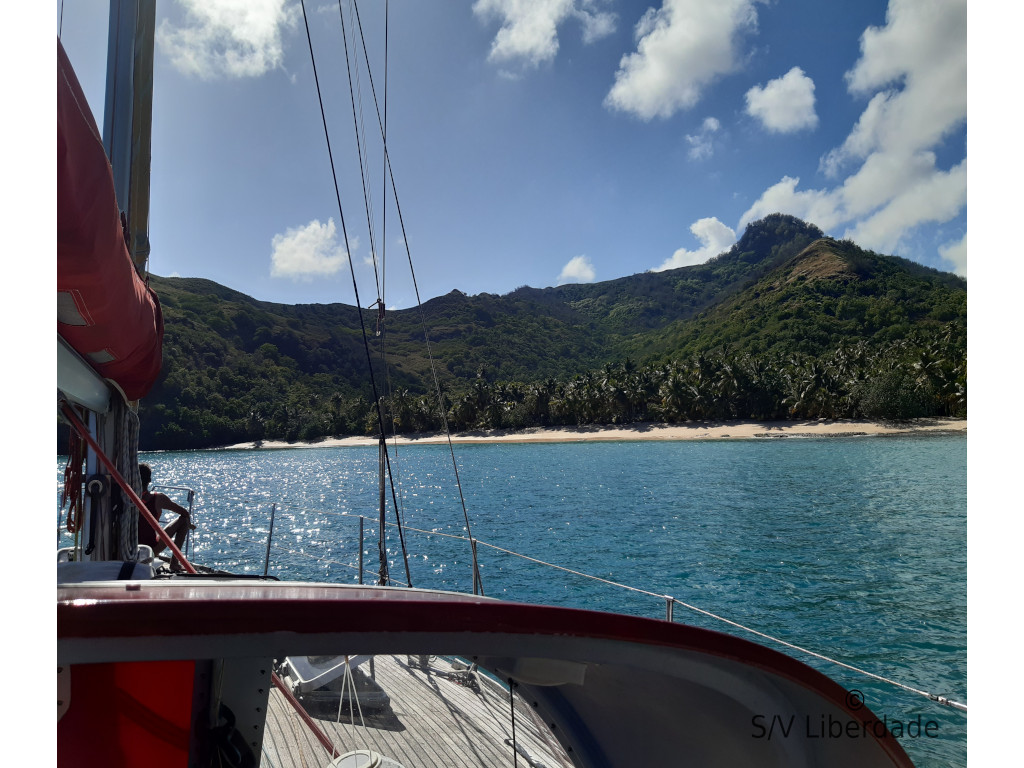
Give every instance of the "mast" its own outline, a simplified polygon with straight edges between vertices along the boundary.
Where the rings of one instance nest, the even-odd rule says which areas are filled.
[[[148,232],[155,0],[111,0],[108,45],[106,98],[103,127],[103,144],[113,175],[115,197],[128,249],[136,272],[143,275],[150,250]],[[89,446],[85,460],[85,505],[81,549],[75,556],[83,560],[127,560],[136,558],[138,512],[113,484],[96,452]],[[138,430],[137,401],[127,401],[122,393],[98,377],[94,379],[111,394],[106,408],[102,394],[91,393],[89,400],[69,395],[68,399],[85,407],[88,413],[85,422],[100,451],[115,460],[119,471],[137,490],[142,487],[138,477]],[[58,361],[68,361],[78,370],[91,367],[65,346],[58,336]],[[58,388],[68,383],[68,376],[58,373]],[[89,381],[88,373],[82,373],[75,381]],[[115,285],[111,275],[105,286]]]
[[[155,31],[155,0],[111,0],[108,42],[107,79],[103,129],[103,143],[113,170],[116,197],[127,228],[129,250],[137,271],[144,275],[150,251],[148,228],[150,185],[154,41]]]

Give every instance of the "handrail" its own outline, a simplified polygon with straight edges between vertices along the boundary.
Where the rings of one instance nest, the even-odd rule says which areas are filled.
[[[664,601],[666,608],[666,621],[674,621],[673,608],[678,605],[709,618],[755,635],[761,638],[878,681],[892,685],[927,698],[937,703],[965,712],[967,708],[966,704],[904,684],[759,631],[714,613],[677,599],[664,593],[643,589],[551,563],[492,544],[473,537],[473,542],[491,549],[542,566],[607,585]],[[227,537],[234,541],[240,541],[259,546],[266,544],[268,559],[270,549],[293,556],[305,558],[354,570],[361,575],[361,567],[347,563],[274,544],[244,537],[234,532]],[[468,536],[441,531],[421,529],[409,526],[402,526],[404,531],[470,542]],[[323,514],[363,521],[380,522],[375,518],[363,515],[316,510],[316,514]],[[286,506],[264,500],[254,500],[258,506],[270,503],[275,511]],[[385,522],[387,527],[397,527],[397,523]],[[310,511],[297,507],[292,507],[301,512]],[[395,581],[398,585],[409,586],[403,582]],[[207,532],[216,536],[218,532]]]
[[[188,492],[188,502],[191,507],[195,494],[195,492],[192,488],[185,486],[158,484],[154,484],[152,488],[160,488],[170,490],[179,490]]]
[[[666,604],[667,621],[673,622],[673,606],[677,604],[690,610],[788,648],[868,677],[900,688],[906,691],[920,695],[940,704],[965,712],[967,711],[967,705],[957,701],[910,686],[838,660],[759,631],[709,611],[676,599],[673,596],[642,589],[550,563],[473,538],[477,543],[503,553],[524,559],[528,561],[612,586],[664,600]],[[405,530],[434,535],[440,535],[463,540],[468,540],[463,536],[424,531],[406,526]]]

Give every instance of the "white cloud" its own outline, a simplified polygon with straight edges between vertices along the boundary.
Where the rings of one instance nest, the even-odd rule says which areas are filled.
[[[739,225],[741,229],[751,222],[775,212],[787,213],[815,224],[826,231],[842,223],[845,219],[837,207],[838,203],[836,194],[821,190],[812,190],[796,191],[800,178],[786,176],[777,183],[763,192],[761,196],[742,216]]]
[[[335,274],[347,263],[346,254],[337,241],[337,233],[333,218],[329,218],[327,223],[323,224],[317,219],[304,226],[289,229],[283,234],[277,234],[272,238],[271,277],[287,277],[297,280],[310,281],[315,276],[325,276]]]
[[[568,283],[583,283],[592,282],[595,278],[595,271],[593,266],[588,257],[581,255],[573,258],[564,266],[557,280],[557,285],[562,285]]]
[[[699,133],[692,135],[686,135],[685,139],[690,146],[688,157],[692,160],[702,160],[710,158],[713,153],[713,148],[712,135],[720,129],[720,123],[715,117],[708,117],[703,122]]]
[[[790,71],[780,78],[769,81],[764,87],[754,86],[746,94],[747,113],[761,121],[767,130],[778,133],[790,133],[803,129],[811,129],[817,126],[818,120],[815,110],[814,81],[798,67],[793,67]]]
[[[890,0],[885,27],[869,27],[862,36],[860,57],[846,77],[851,94],[871,97],[845,142],[822,157],[819,169],[829,178],[839,179],[848,166],[858,166],[833,188],[796,191],[799,180],[787,176],[767,190],[741,217],[740,226],[776,211],[800,216],[827,231],[845,224],[847,236],[868,248],[892,253],[920,224],[949,221],[960,214],[966,205],[966,156],[948,170],[938,167],[936,151],[948,136],[966,122],[966,0]]]
[[[660,117],[666,118],[680,110],[694,106],[700,98],[702,90],[718,76],[734,70],[737,65],[737,43],[741,33],[756,28],[755,0],[717,0],[711,3],[700,0],[664,0],[661,9],[649,8],[636,26],[637,51],[622,58],[612,87],[605,100],[606,107],[634,114],[645,120]]]
[[[296,24],[298,5],[289,5],[288,0],[179,0],[185,8],[187,23],[179,29],[166,20],[161,24],[156,36],[159,45],[179,71],[205,79],[254,77],[281,66],[283,61],[283,32]]]
[[[876,142],[874,134],[887,103],[894,93],[880,93],[872,98],[842,146],[832,149],[821,158],[818,169],[831,179],[840,175],[844,165],[850,158],[868,156]]]
[[[829,165],[834,168],[846,162],[862,159],[877,151],[911,154],[933,147],[965,120],[967,115],[966,0],[890,0],[885,28],[869,27],[861,38],[861,57],[846,77],[851,93],[858,95],[874,94],[855,128],[842,146],[827,156]]]
[[[918,182],[891,199],[885,206],[869,217],[859,221],[843,235],[868,248],[885,252],[894,252],[907,230],[926,222],[943,222],[951,220],[962,210],[966,203],[966,159],[957,166],[946,172],[936,170],[922,177]]]
[[[617,18],[615,14],[591,9],[596,0],[583,0],[572,14],[583,24],[583,43],[590,44],[611,34],[615,31]]]
[[[955,273],[963,277],[967,277],[967,239],[966,234],[958,241],[953,241],[940,246],[939,253],[942,258],[953,265]]]
[[[736,236],[734,231],[714,217],[700,219],[690,226],[690,230],[702,245],[699,249],[691,251],[681,248],[675,251],[673,255],[659,266],[650,271],[658,272],[681,267],[701,264],[725,251],[735,243]]]
[[[520,63],[529,68],[553,60],[559,48],[558,27],[569,18],[575,18],[583,25],[583,42],[591,43],[613,32],[615,28],[615,15],[593,9],[597,0],[476,0],[473,6],[474,13],[485,22],[498,20],[501,24],[490,49],[489,60],[499,63]]]

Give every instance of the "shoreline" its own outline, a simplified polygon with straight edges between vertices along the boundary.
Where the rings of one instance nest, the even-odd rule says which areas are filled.
[[[932,433],[967,433],[967,419],[919,419],[909,422],[893,423],[845,420],[694,422],[679,424],[644,423],[619,426],[600,425],[581,427],[534,428],[523,430],[473,430],[451,435],[451,444],[600,442],[605,441],[660,441],[736,439],[767,439],[877,436]],[[375,446],[378,438],[366,436],[352,436],[341,438],[327,438],[307,442],[265,441],[258,443],[249,442],[226,446],[214,450],[260,450],[290,448],[337,448]],[[448,444],[448,439],[442,432],[389,437],[388,443],[403,446]]]

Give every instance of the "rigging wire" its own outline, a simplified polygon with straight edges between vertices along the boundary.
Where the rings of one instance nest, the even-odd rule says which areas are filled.
[[[374,86],[370,64],[357,0],[353,0],[352,4],[366,67],[375,109],[377,114],[384,151],[383,156],[383,182],[382,189],[387,190],[388,165],[387,152],[387,108],[390,16],[389,9],[389,0],[385,1],[384,38],[384,111],[382,120]],[[382,218],[381,272],[379,282],[379,297],[386,296],[387,207],[385,195]],[[376,269],[376,251],[373,252],[374,264]],[[362,112],[360,108],[360,119],[362,122]]]
[[[384,115],[382,135],[382,144],[386,149],[387,141],[387,110],[389,47],[389,33],[390,23],[389,0],[385,0],[384,46]],[[386,296],[386,273],[387,229],[387,200],[386,196],[387,184],[387,160],[382,156],[382,188],[385,192],[383,203],[382,218],[382,247],[381,251],[382,291],[382,296]],[[360,37],[363,38],[361,21],[358,8],[358,2],[354,0],[357,21],[359,22]],[[382,304],[381,311],[385,309]],[[366,52],[364,46],[364,57]]]
[[[847,669],[881,682],[887,683],[930,699],[935,702],[967,712],[967,705],[943,696],[927,692],[840,661],[765,633],[667,595],[660,594],[584,573],[550,563],[483,542],[479,542],[485,546],[542,565],[635,592],[667,600],[713,619],[821,660]]]
[[[355,69],[355,84],[353,85],[353,70],[351,58],[349,54],[348,35],[341,0],[339,0],[338,7],[343,39],[350,98],[365,211],[370,242],[371,258],[374,270],[378,303],[382,300],[383,291],[381,274],[378,270],[376,236],[374,225],[373,205],[368,180],[368,156],[365,137],[366,133],[362,110],[362,98],[360,72],[357,58]],[[364,48],[364,56],[369,70],[368,56]],[[353,14],[354,3],[348,13]]]
[[[377,334],[380,338],[381,360],[388,400],[391,407],[392,449],[396,462],[398,457],[397,431],[394,418],[394,393],[387,358],[387,341],[385,320],[386,310],[386,297],[387,205],[387,162],[386,158],[387,130],[387,94],[389,51],[389,31],[390,23],[389,2],[385,2],[384,26],[385,32],[384,57],[384,117],[381,126],[382,147],[384,147],[382,188],[385,192],[382,209],[382,226],[380,271],[378,279],[378,295],[377,300],[378,318]],[[370,63],[357,0],[353,0],[350,10],[350,16],[354,13],[356,23],[353,29],[357,29],[376,110],[377,104]],[[404,515],[404,493],[395,494],[392,478],[392,492],[407,578],[411,585],[407,552],[402,529],[402,519]],[[359,126],[364,136],[361,146],[365,146],[365,129],[362,110],[362,93],[360,88]],[[377,249],[371,233],[372,256],[376,277],[377,261]],[[368,208],[368,226],[372,232],[373,227],[370,212]],[[356,68],[357,86],[359,70],[357,61]],[[398,481],[401,488],[401,473]],[[355,43],[353,31],[353,48]],[[346,47],[346,63],[348,58]]]
[[[392,397],[391,385],[386,355],[386,338],[383,320],[385,308],[383,292],[383,269],[379,274],[377,268],[377,250],[371,197],[368,184],[368,162],[365,147],[365,127],[361,110],[362,99],[359,74],[358,59],[356,64],[355,81],[353,86],[352,57],[349,51],[348,36],[341,4],[339,0],[339,17],[341,24],[353,121],[359,160],[364,202],[371,245],[371,254],[374,267],[377,294],[378,320],[377,335],[381,338],[380,353],[386,390],[390,401]],[[404,539],[400,510],[390,458],[387,452],[384,423],[380,423],[382,463],[382,474],[386,464],[406,571],[407,581],[411,584],[407,551]],[[369,78],[372,82],[371,71],[364,38],[360,35]],[[381,550],[381,584],[385,583],[386,564],[384,554]],[[383,497],[381,503],[382,523],[386,512]],[[359,13],[353,2],[349,13]],[[392,417],[392,432],[394,435],[394,421]]]
[[[366,325],[358,290],[358,285],[351,256],[350,240],[348,236],[344,212],[340,197],[340,191],[323,101],[312,43],[304,0],[300,0],[308,45],[310,54],[327,149],[345,249],[349,256],[348,261],[357,311],[360,323],[363,344],[375,407],[380,435],[382,439],[386,439],[383,413],[381,407],[381,400],[374,375]],[[385,453],[389,477],[391,473],[390,461]],[[392,492],[394,496],[394,485],[392,477]],[[345,44],[347,58],[347,42],[347,38]]]
[[[386,154],[387,138],[387,90],[389,65],[389,35],[390,23],[389,2],[386,2],[384,24],[385,34],[384,57],[384,118],[381,132],[383,153],[382,162],[384,199],[382,210],[382,231],[380,289],[378,312],[378,320],[381,337],[381,348],[382,360],[389,397],[393,396],[390,374],[386,354],[386,327],[384,322],[386,309],[387,245],[387,165]],[[404,495],[400,492],[396,498],[393,490],[393,498],[396,508],[396,520],[399,524],[399,535],[405,563],[407,579],[411,586],[411,576],[409,571],[408,556],[401,523],[404,516]],[[372,68],[370,64],[361,22],[358,0],[353,0],[353,7],[367,71],[367,76],[373,92]],[[395,423],[392,418],[393,451],[396,461],[398,456],[398,447]],[[376,110],[376,100],[374,96]]]
[[[464,494],[459,474],[442,392],[425,319],[421,297],[416,276],[393,169],[385,139],[384,144],[384,160],[397,213],[416,299],[416,303],[432,376],[439,414],[451,457],[455,482],[458,490],[467,531],[470,540],[473,562],[474,584],[474,593],[485,594],[479,569],[476,545],[472,533]],[[382,138],[386,139],[386,116],[387,98],[384,94],[384,119],[382,116],[367,55],[361,22],[359,28],[364,56],[366,60],[370,86]],[[353,0],[356,8],[357,21],[360,20],[357,1]]]

